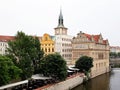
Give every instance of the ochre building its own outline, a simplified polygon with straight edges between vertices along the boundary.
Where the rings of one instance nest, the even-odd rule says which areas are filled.
[[[49,34],[45,33],[40,40],[41,46],[41,47],[43,50],[45,54],[46,55],[54,53],[54,47],[55,49],[54,44],[54,36],[50,36]]]
[[[91,77],[94,77],[109,71],[109,45],[108,40],[104,40],[101,34],[97,35],[92,35],[84,33],[80,31],[77,35],[76,37],[73,37],[72,44],[72,63],[75,64],[75,61],[80,57],[85,55],[93,58],[93,65],[94,65],[91,71]]]

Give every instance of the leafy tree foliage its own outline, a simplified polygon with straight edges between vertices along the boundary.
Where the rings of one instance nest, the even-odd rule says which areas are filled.
[[[24,34],[26,33],[21,32],[17,32],[17,36],[16,34],[15,39],[14,41],[11,41],[7,44],[9,44],[8,53],[9,51],[9,56],[13,59],[15,64],[22,69],[23,73],[22,72],[21,77],[22,79],[26,79],[30,77],[31,77],[31,75],[35,72],[33,71],[37,72],[38,69],[37,64],[39,62],[43,55],[44,54],[40,47],[40,43],[37,37],[35,37],[29,36]]]
[[[120,59],[120,52],[118,52],[117,55]]]
[[[36,55],[34,59],[33,60],[34,70],[35,75],[36,74],[40,72],[39,69],[39,63],[44,54],[44,52],[45,51],[41,50],[41,45],[39,40],[36,36],[34,39],[35,39],[34,43],[36,50],[35,54],[36,52],[35,56]]]
[[[93,66],[93,58],[87,56],[83,56],[81,57],[76,61],[75,66],[76,67],[80,69],[80,70],[84,72],[85,71],[86,72],[90,71],[90,70]]]
[[[117,52],[110,52],[110,58],[120,58],[120,52],[116,53]]]
[[[60,55],[56,53],[57,54],[50,54],[43,58],[43,59],[40,63],[41,73],[42,73],[46,76],[50,76],[58,80],[64,80],[67,76],[67,69],[65,60],[60,56],[62,55]]]
[[[117,57],[117,53],[115,52],[110,52],[110,58],[116,58]]]
[[[6,84],[8,84],[11,80],[19,78],[20,74],[22,72],[21,68],[20,70],[17,66],[15,66],[11,59],[5,56],[1,56],[0,54],[0,86]]]

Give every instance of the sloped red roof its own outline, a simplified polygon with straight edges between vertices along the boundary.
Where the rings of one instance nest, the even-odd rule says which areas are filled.
[[[98,43],[100,36],[101,35],[93,35],[93,37],[96,43]]]
[[[85,36],[90,40],[92,40],[92,36],[94,40],[96,43],[99,43],[100,35],[101,34],[97,35],[92,35],[84,33]],[[103,40],[103,43],[101,44],[107,44],[107,40]]]
[[[91,40],[91,35],[89,34],[84,33],[85,36],[90,40]]]
[[[92,35],[84,33],[85,36],[90,40],[91,40],[92,36],[95,41],[97,43],[99,39],[100,35]]]
[[[6,36],[0,35],[0,41],[2,41],[7,42],[15,39],[15,37],[13,36]]]
[[[103,44],[107,44],[107,40],[103,40]]]

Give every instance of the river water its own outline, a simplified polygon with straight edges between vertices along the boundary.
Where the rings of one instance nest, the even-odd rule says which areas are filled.
[[[104,74],[97,77],[88,81],[87,83],[82,84],[78,86],[71,90],[120,90],[120,68],[113,68],[115,69],[111,69],[113,70],[109,73]]]

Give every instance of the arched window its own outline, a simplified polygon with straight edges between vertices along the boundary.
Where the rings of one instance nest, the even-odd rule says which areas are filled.
[[[47,52],[47,48],[45,48],[45,52]]]
[[[50,48],[49,47],[48,52],[50,52]]]
[[[52,48],[52,52],[54,52],[54,48]]]

